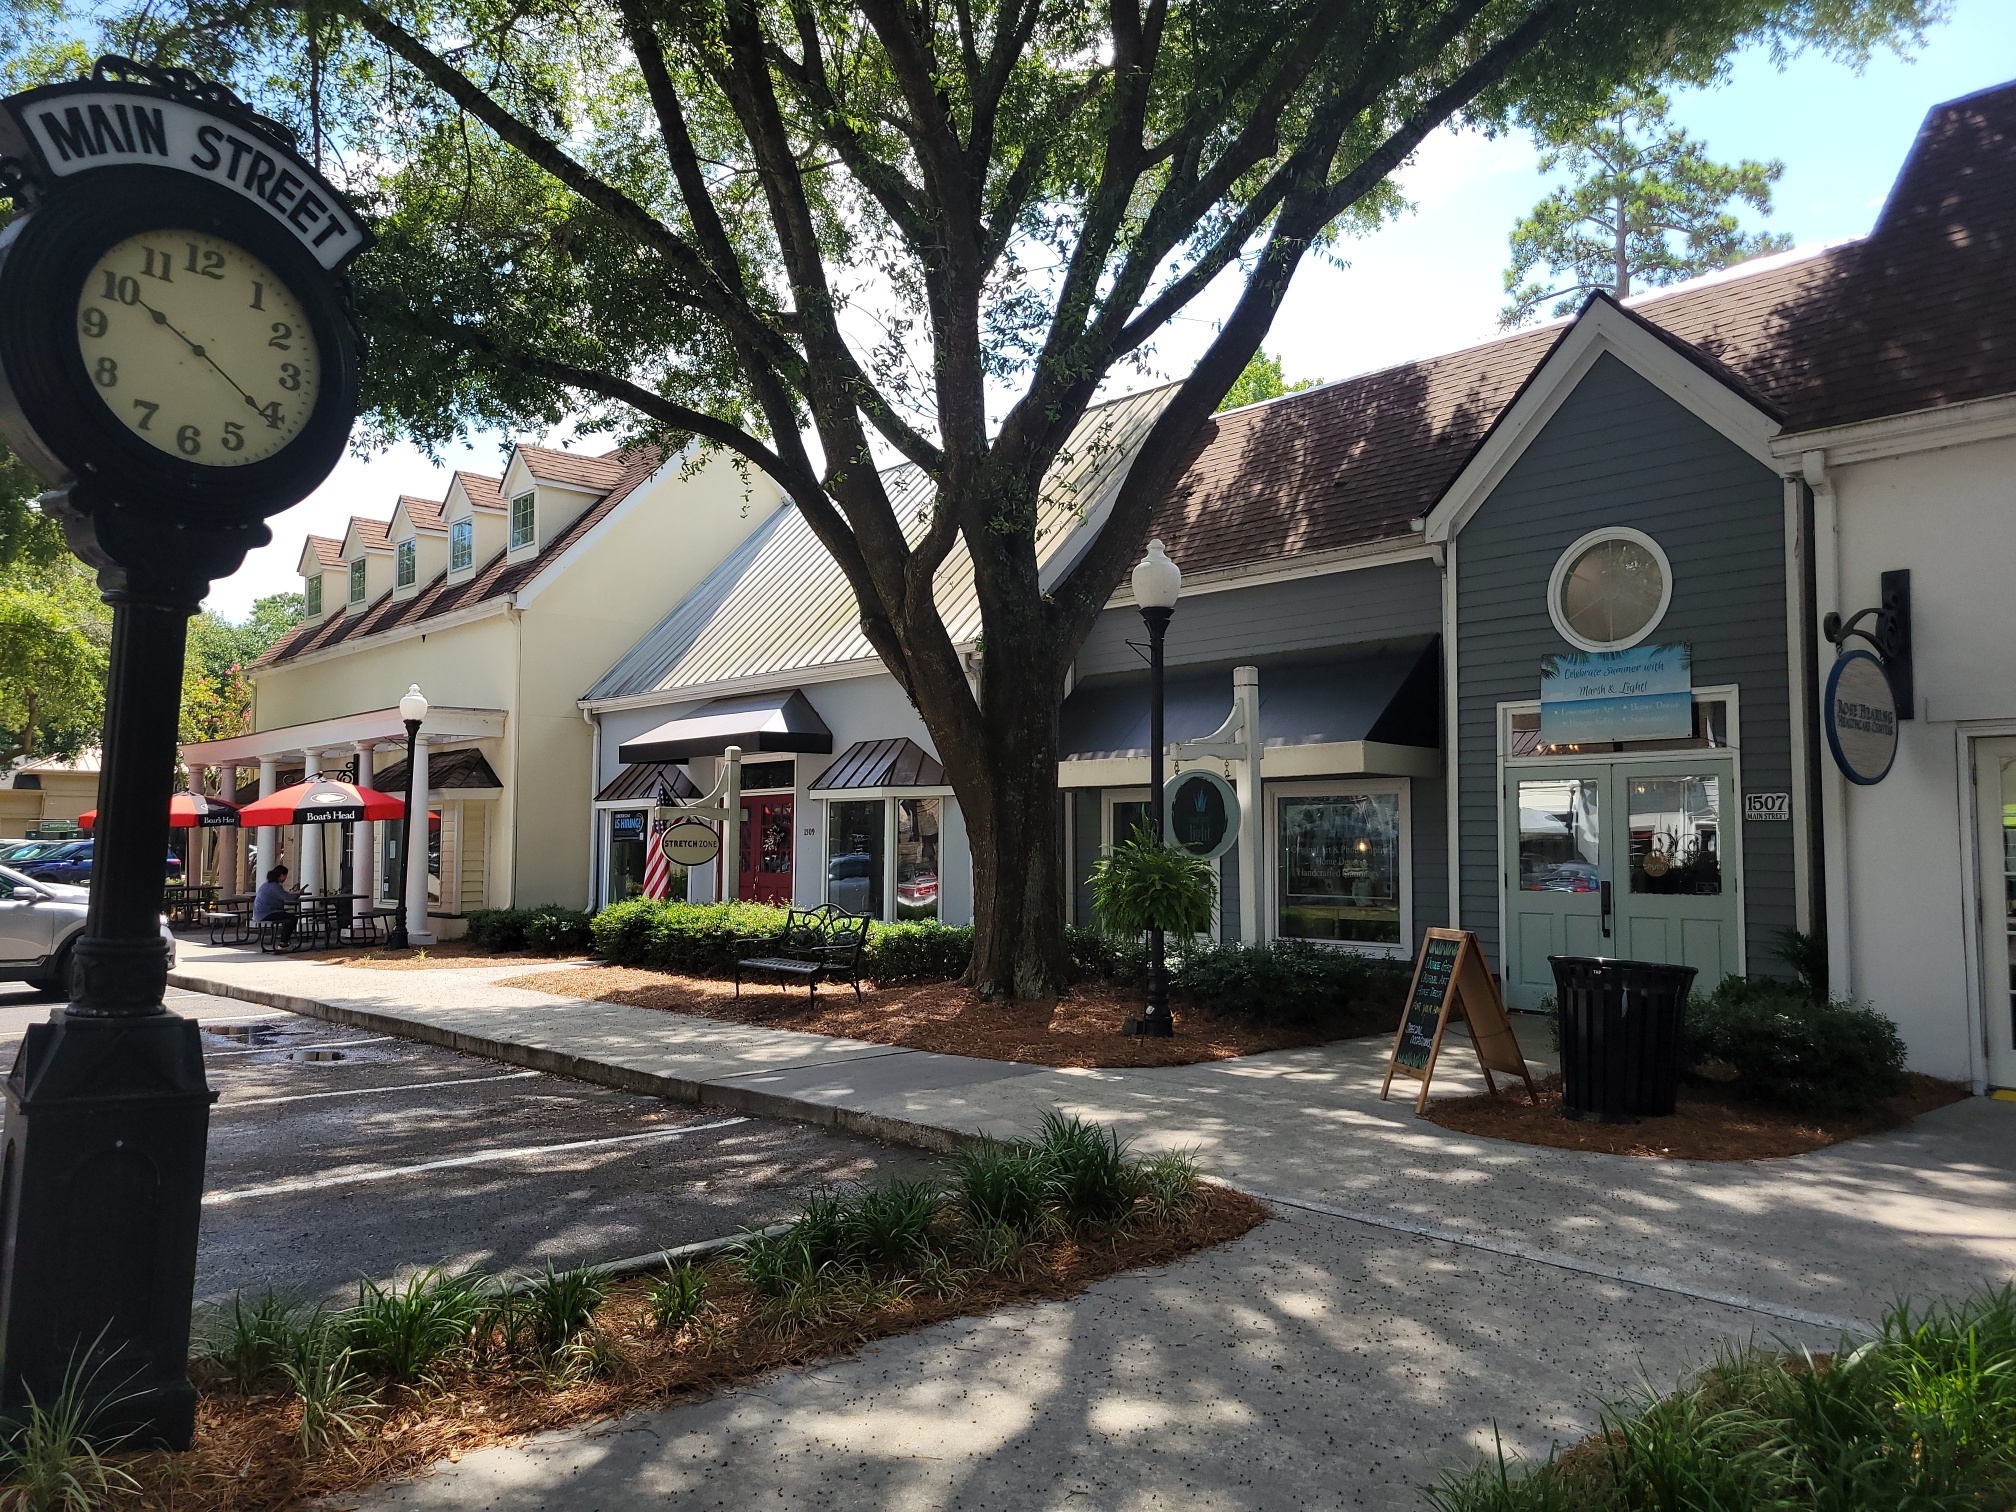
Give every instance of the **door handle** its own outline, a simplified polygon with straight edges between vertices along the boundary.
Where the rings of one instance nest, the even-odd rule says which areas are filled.
[[[1612,937],[1612,883],[1606,879],[1600,885],[1602,934],[1606,939]]]

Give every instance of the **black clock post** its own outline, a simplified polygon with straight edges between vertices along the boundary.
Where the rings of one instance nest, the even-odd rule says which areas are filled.
[[[7,1080],[0,1208],[0,1419],[19,1419],[30,1400],[51,1403],[68,1377],[81,1381],[100,1428],[176,1449],[190,1444],[196,1409],[187,1356],[210,1102],[196,1023],[168,1011],[161,903],[187,622],[213,583],[271,537],[264,519],[308,495],[338,460],[356,412],[357,352],[341,270],[369,241],[340,195],[292,150],[291,137],[219,88],[188,75],[106,58],[91,79],[0,99],[0,187],[18,213],[0,236],[0,433],[51,486],[41,501],[97,575],[113,624],[91,898],[64,1005],[28,1030]]]

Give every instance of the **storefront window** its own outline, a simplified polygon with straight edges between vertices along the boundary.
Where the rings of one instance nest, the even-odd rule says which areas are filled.
[[[1280,938],[1401,944],[1399,797],[1392,792],[1277,796],[1278,849],[1277,934]]]
[[[384,836],[384,855],[378,883],[384,897],[388,900],[397,896],[401,863],[400,840],[403,826],[400,822],[388,821],[380,826]],[[441,845],[441,816],[439,810],[431,810],[428,815],[427,855],[428,859],[428,896],[430,904],[440,902]]]
[[[615,903],[640,894],[643,888],[648,852],[648,815],[641,811],[614,811],[609,814],[609,838],[604,897],[607,903]]]
[[[885,800],[833,801],[828,803],[828,851],[826,901],[849,912],[884,918],[883,878],[886,854]]]
[[[1638,776],[1628,778],[1630,889],[1633,894],[1714,895],[1722,893],[1719,847],[1720,813],[1720,779],[1714,775]]]
[[[938,919],[940,908],[939,846],[941,799],[933,797],[897,799],[896,874],[897,919]]]
[[[1518,785],[1519,851],[1519,887],[1524,892],[1594,892],[1601,888],[1599,782],[1596,778],[1559,779],[1523,780]]]
[[[1150,804],[1143,800],[1116,800],[1111,805],[1111,842],[1116,845],[1121,844],[1133,838],[1137,830],[1150,826]]]

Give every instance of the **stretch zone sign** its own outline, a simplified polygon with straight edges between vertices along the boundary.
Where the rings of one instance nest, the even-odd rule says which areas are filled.
[[[290,149],[242,121],[129,84],[91,82],[52,86],[14,97],[0,114],[0,153],[26,159],[51,181],[102,168],[137,165],[172,168],[222,185],[259,205],[284,225],[325,269],[336,270],[363,248],[368,240],[326,180]]]

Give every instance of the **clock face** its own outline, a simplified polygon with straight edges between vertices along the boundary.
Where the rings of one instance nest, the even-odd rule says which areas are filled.
[[[203,231],[164,229],[133,236],[113,247],[91,268],[78,302],[76,332],[87,373],[109,411],[141,441],[200,466],[236,467],[273,457],[301,432],[314,411],[321,371],[320,356],[303,306],[265,263],[231,242]]]

